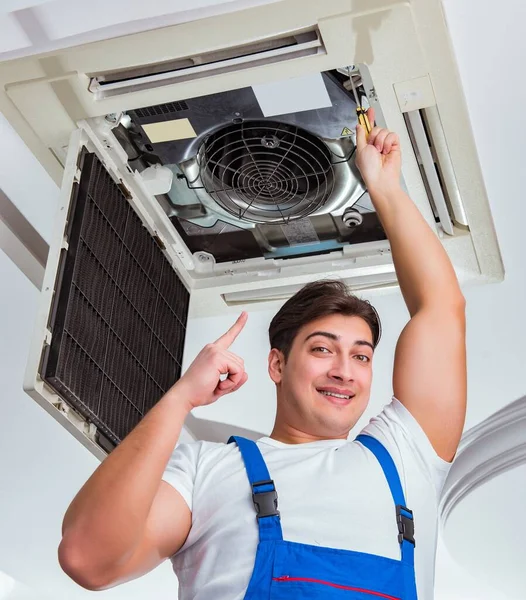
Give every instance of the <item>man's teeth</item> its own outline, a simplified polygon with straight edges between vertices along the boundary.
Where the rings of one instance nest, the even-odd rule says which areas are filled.
[[[350,396],[326,391],[320,390],[320,393],[327,396],[331,396],[342,399],[349,399],[352,397]]]

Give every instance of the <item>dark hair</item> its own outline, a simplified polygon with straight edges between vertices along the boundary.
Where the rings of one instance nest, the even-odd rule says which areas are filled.
[[[381,326],[379,317],[375,308],[366,300],[361,299],[351,293],[343,282],[338,280],[322,280],[307,284],[286,302],[272,319],[269,328],[269,339],[271,348],[275,348],[283,352],[287,360],[294,340],[299,330],[305,325],[317,319],[333,314],[339,314],[359,317],[366,321],[372,331],[373,345],[375,349],[381,337]]]

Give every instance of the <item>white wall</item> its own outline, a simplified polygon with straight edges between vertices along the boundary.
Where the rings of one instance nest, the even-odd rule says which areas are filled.
[[[501,0],[498,12],[490,0],[447,0],[446,6],[470,112],[506,268],[506,281],[502,284],[464,290],[468,301],[469,405],[467,422],[468,428],[526,392],[524,369],[526,362],[526,286],[523,229],[526,218],[523,184],[523,133],[525,126],[526,87],[521,77],[526,44],[522,30],[526,17],[526,7],[521,0]],[[59,538],[61,518],[69,501],[96,466],[96,460],[20,389],[37,297],[36,292],[4,255],[0,255],[0,280],[2,284],[0,300],[0,376],[3,383],[0,399],[0,469],[1,477],[0,512],[0,569],[40,591],[38,597],[49,595],[56,599],[69,599],[93,595],[76,587],[60,573],[55,553]],[[225,422],[235,423],[268,432],[272,424],[274,406],[273,389],[266,375],[266,329],[270,313],[251,313],[247,329],[232,348],[245,357],[250,379],[243,390],[200,412]],[[56,188],[0,120],[0,185],[48,240],[51,226],[50,212],[56,200]],[[392,359],[395,341],[408,316],[399,295],[375,300],[384,324],[384,335],[376,356],[371,413],[390,398]],[[437,577],[437,600],[497,599],[498,593],[474,582],[441,552]],[[97,598],[175,598],[175,581],[166,564],[148,577],[112,591],[97,594]],[[229,324],[223,319],[204,319],[190,322],[188,340],[188,359],[205,343],[221,334]]]

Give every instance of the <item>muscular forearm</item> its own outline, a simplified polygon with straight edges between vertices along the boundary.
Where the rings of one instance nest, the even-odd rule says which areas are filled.
[[[75,497],[64,517],[62,532],[63,536],[58,556],[70,561],[72,556],[94,571],[126,561],[141,541],[147,518],[167,463],[179,437],[185,418],[190,410],[185,391],[175,385],[149,412],[139,424],[101,464]]]
[[[446,308],[455,308],[463,303],[463,297],[451,262],[439,239],[429,226],[416,206],[405,192],[399,186],[387,191],[377,191],[369,189],[371,199],[390,242],[395,268],[402,293],[411,316],[424,306],[436,305]]]

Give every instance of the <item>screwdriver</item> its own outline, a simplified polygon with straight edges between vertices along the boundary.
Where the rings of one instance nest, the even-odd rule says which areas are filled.
[[[368,136],[372,129],[368,118],[366,109],[363,108],[360,103],[354,83],[351,75],[350,68],[347,68],[348,73],[353,94],[355,99],[356,105],[356,111],[358,119],[359,124],[363,127],[366,133],[366,140]]]

